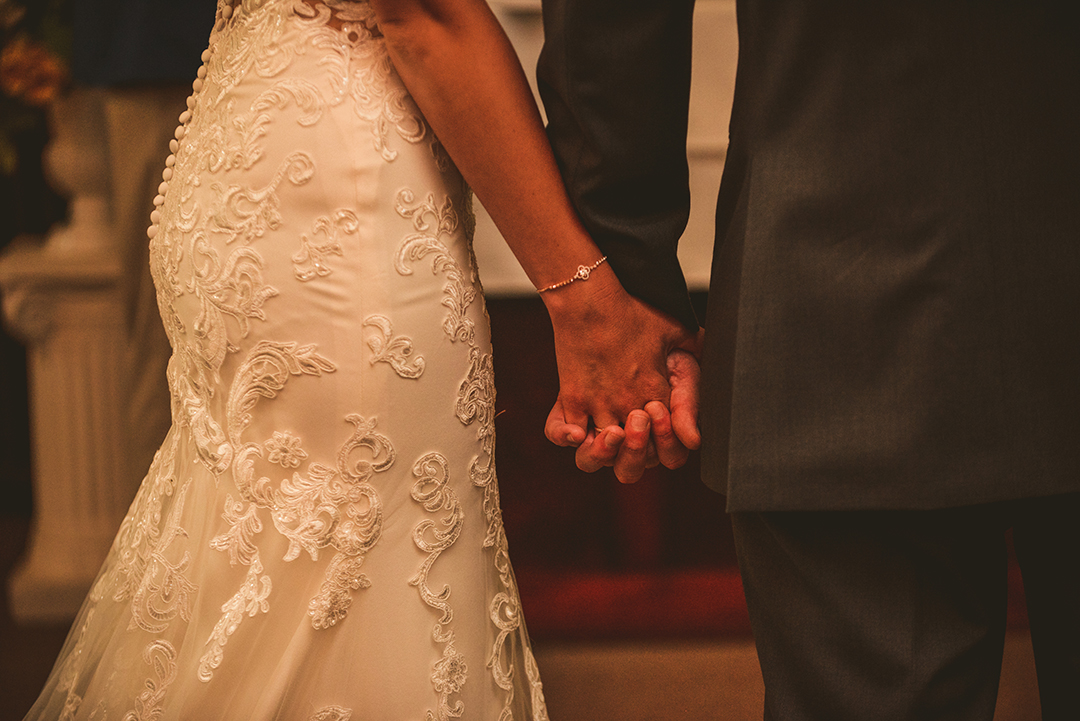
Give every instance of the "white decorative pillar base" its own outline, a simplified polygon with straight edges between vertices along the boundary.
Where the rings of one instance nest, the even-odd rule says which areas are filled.
[[[4,288],[4,313],[15,332],[27,341],[32,407],[35,514],[26,556],[9,581],[10,604],[13,616],[20,621],[68,621],[77,611],[92,582],[130,503],[133,490],[118,482],[125,473],[121,428],[121,363],[124,346],[123,314],[117,285],[120,263],[106,254],[71,254],[23,242],[14,244],[0,261],[0,281]]]
[[[27,342],[32,414],[35,514],[26,555],[9,580],[9,598],[12,615],[17,621],[57,622],[73,618],[96,575],[135,491],[120,480],[125,477],[123,436],[120,427],[122,395],[121,363],[124,349],[123,313],[117,282],[120,272],[119,260],[107,253],[73,253],[23,239],[13,244],[0,260],[0,283],[4,288],[4,311],[11,329]]]

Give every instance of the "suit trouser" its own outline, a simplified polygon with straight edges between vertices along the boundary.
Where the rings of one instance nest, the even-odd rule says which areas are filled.
[[[766,721],[929,721],[935,719],[992,720],[995,705],[1005,633],[1007,576],[1006,532],[1010,528],[1023,575],[1044,720],[1080,719],[1080,493],[934,511],[741,512],[732,514],[737,551],[765,685]]]

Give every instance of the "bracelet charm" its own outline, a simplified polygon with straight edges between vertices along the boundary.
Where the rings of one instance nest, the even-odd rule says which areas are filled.
[[[542,288],[537,290],[541,293],[551,291],[568,285],[578,280],[584,281],[589,279],[591,272],[597,268],[607,260],[607,256],[604,256],[591,266],[579,265],[577,271],[572,277],[564,281]]]

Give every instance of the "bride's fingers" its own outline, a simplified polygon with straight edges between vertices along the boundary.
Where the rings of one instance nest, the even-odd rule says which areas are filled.
[[[561,400],[557,400],[548,415],[544,430],[546,438],[556,445],[566,447],[577,447],[586,439],[586,431],[584,426],[568,422],[564,415]]]
[[[600,431],[591,430],[583,443],[579,446],[575,456],[576,462],[579,469],[591,473],[605,467],[613,465],[626,436],[625,431],[620,427],[616,425],[607,427]]]

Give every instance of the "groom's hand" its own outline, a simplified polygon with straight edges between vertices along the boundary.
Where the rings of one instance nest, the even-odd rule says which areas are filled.
[[[699,449],[701,442],[701,435],[698,426],[700,371],[700,364],[695,356],[684,350],[676,349],[666,358],[671,388],[670,417],[670,432],[665,429],[662,433],[664,440],[657,440],[661,463],[670,468],[678,467],[667,464],[662,447],[666,447],[673,453],[680,447],[684,448],[679,466],[685,462],[688,451]],[[666,414],[667,409],[662,407],[650,409],[651,404],[645,408],[653,419],[654,435],[657,435],[656,426],[659,421],[658,413],[662,411]],[[698,335],[699,343],[702,336],[700,331]]]

